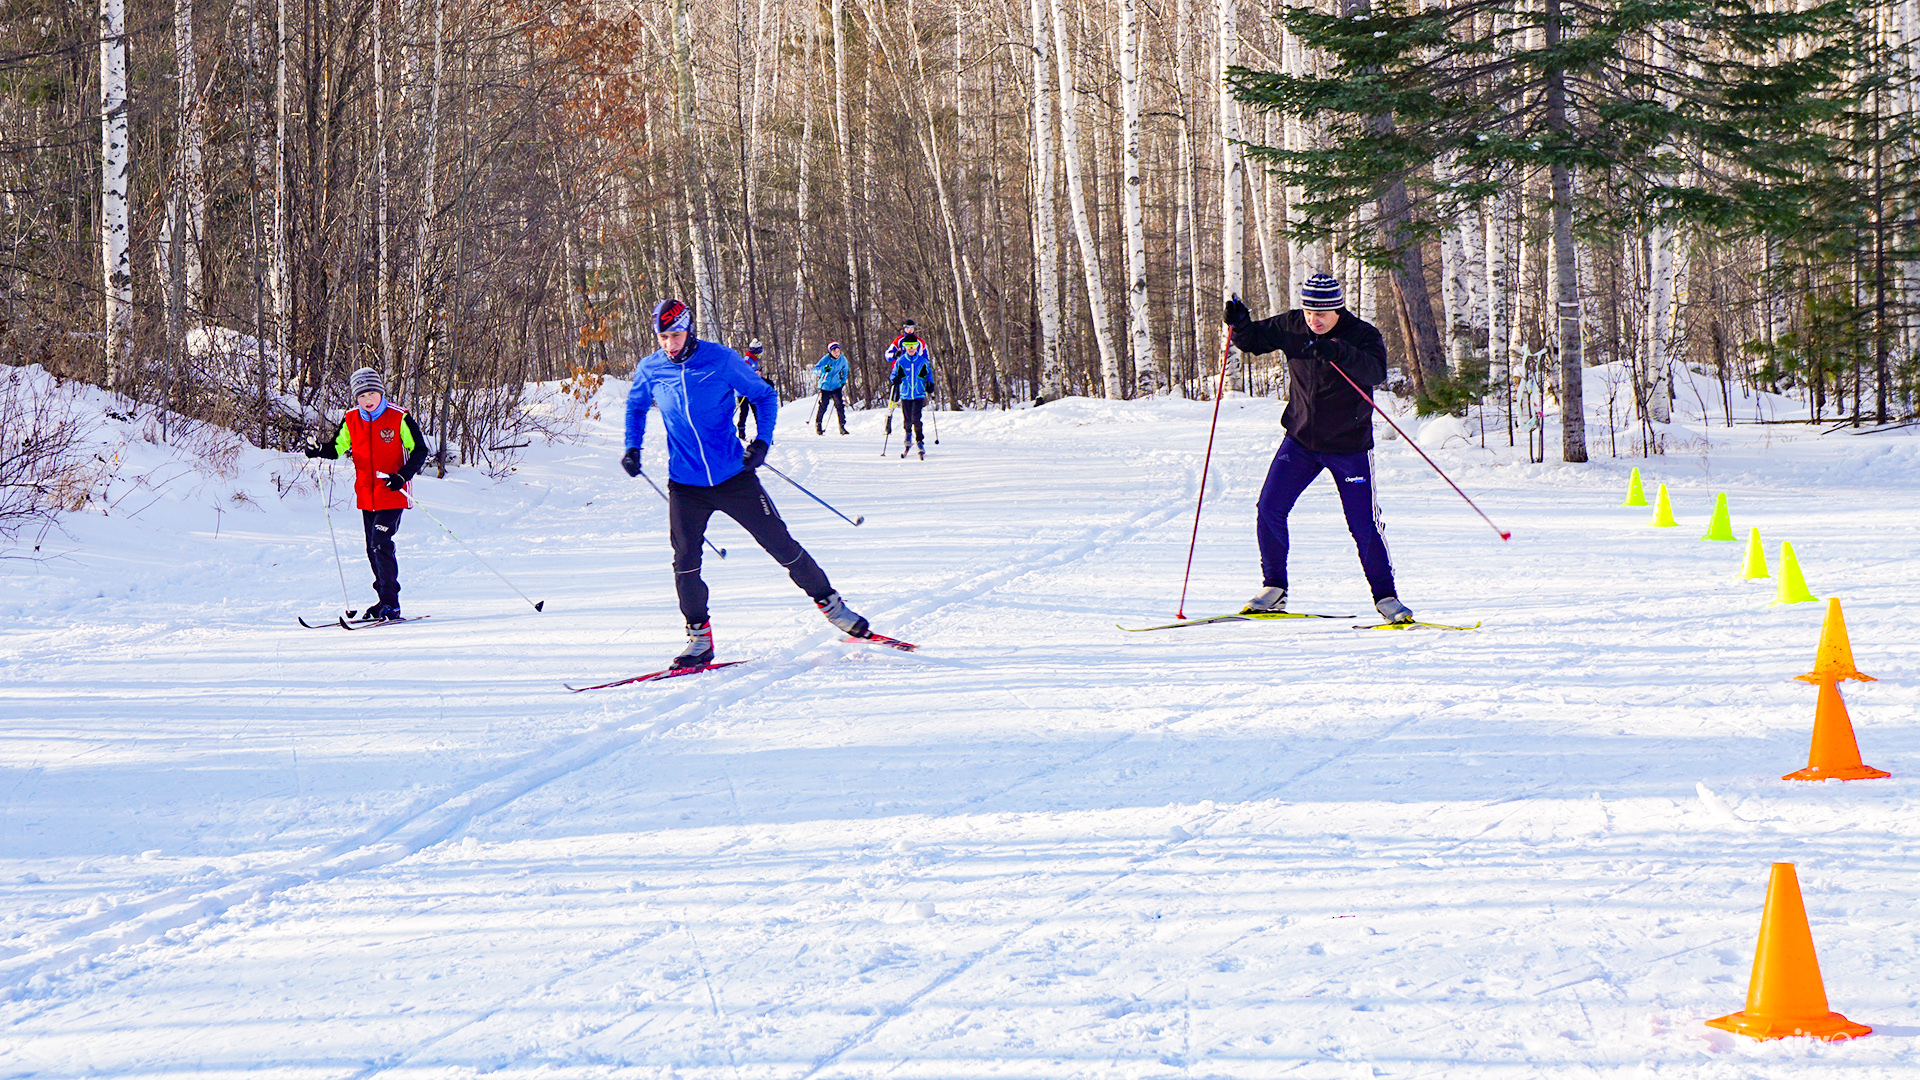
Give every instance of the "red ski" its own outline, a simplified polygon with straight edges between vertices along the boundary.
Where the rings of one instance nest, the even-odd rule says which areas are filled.
[[[916,644],[882,634],[870,632],[865,637],[847,637],[842,640],[851,643],[869,643],[882,645],[905,651],[914,651],[918,648]]]
[[[621,686],[712,671],[748,662],[743,660],[723,662],[680,668],[672,668],[609,682],[585,686],[574,686],[570,684],[563,684],[570,692],[580,692]]]

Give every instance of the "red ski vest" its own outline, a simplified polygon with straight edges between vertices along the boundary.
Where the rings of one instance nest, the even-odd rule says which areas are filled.
[[[415,444],[405,422],[405,411],[390,403],[377,419],[369,422],[358,408],[348,409],[335,444],[336,452],[350,455],[356,468],[355,487],[358,507],[363,510],[405,509],[411,506],[410,485],[400,491],[389,490],[380,475],[400,472]]]

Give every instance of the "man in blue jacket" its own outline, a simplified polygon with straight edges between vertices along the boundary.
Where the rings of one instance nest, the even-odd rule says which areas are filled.
[[[1379,329],[1346,310],[1341,282],[1326,273],[1315,273],[1303,284],[1300,308],[1256,322],[1237,296],[1225,305],[1224,321],[1232,330],[1232,344],[1249,353],[1283,352],[1288,360],[1289,386],[1282,423],[1287,433],[1273,459],[1257,504],[1257,534],[1264,587],[1243,609],[1243,613],[1283,612],[1287,592],[1288,516],[1296,500],[1322,471],[1331,473],[1379,615],[1389,623],[1413,622],[1412,612],[1397,598],[1394,574],[1382,529],[1372,467],[1372,389],[1386,379],[1387,355]]]
[[[844,389],[849,377],[849,364],[842,355],[840,342],[835,341],[828,344],[826,353],[814,366],[819,393],[819,402],[815,419],[816,435],[824,435],[823,422],[830,401],[836,409],[840,434],[847,435]]]
[[[816,562],[790,534],[754,472],[765,460],[777,419],[778,393],[750,370],[739,354],[718,343],[699,340],[690,331],[692,314],[685,303],[669,299],[655,305],[653,323],[660,348],[637,363],[627,407],[626,450],[620,462],[630,476],[639,477],[648,408],[658,406],[668,442],[668,504],[676,593],[687,625],[688,643],[672,661],[673,669],[712,664],[715,654],[706,587],[700,574],[707,523],[714,512],[724,513],[742,526],[790,575],[833,626],[853,637],[868,636],[868,620],[850,610]],[[753,403],[757,437],[742,451],[732,423],[735,395]]]

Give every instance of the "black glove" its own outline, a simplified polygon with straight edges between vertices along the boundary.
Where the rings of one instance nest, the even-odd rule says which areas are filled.
[[[642,473],[640,457],[641,452],[639,448],[630,447],[625,452],[620,460],[620,464],[630,477],[638,477]]]
[[[402,490],[409,483],[408,478],[399,473],[390,473],[385,478],[384,483],[389,490],[397,492]]]
[[[1223,317],[1223,324],[1236,329],[1252,321],[1248,307],[1235,295],[1227,301],[1224,308]]]
[[[750,471],[764,464],[769,447],[765,441],[756,438],[746,446],[743,456],[743,468]]]
[[[303,452],[306,458],[311,459],[317,459],[325,456],[322,448],[318,445],[308,445],[303,448]]]

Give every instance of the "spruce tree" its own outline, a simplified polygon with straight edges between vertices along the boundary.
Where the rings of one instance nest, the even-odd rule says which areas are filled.
[[[1563,458],[1586,461],[1579,298],[1575,261],[1576,233],[1667,221],[1738,231],[1786,232],[1803,228],[1848,166],[1848,146],[1835,134],[1861,102],[1868,45],[1855,0],[1830,0],[1804,10],[1773,12],[1746,0],[1465,0],[1413,9],[1399,0],[1383,1],[1336,15],[1295,7],[1281,16],[1304,43],[1328,56],[1327,75],[1298,76],[1239,68],[1232,73],[1234,92],[1243,103],[1319,122],[1327,137],[1312,150],[1253,147],[1250,153],[1306,193],[1294,231],[1325,237],[1367,203],[1378,204],[1379,230],[1363,251],[1374,265],[1390,268],[1412,242],[1430,236],[1458,209],[1537,176],[1548,180],[1563,421]],[[1451,164],[1441,177],[1430,166],[1443,155]]]

